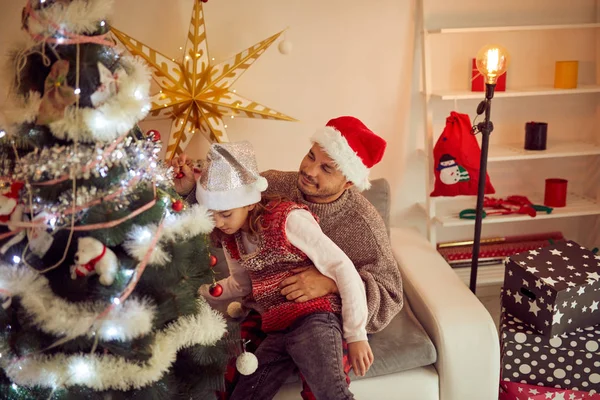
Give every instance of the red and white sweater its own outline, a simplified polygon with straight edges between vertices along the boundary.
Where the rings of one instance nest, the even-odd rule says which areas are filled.
[[[344,337],[348,343],[367,339],[366,328],[368,313],[364,283],[353,264],[343,251],[328,238],[322,231],[314,216],[307,210],[306,206],[291,202],[280,202],[270,211],[263,214],[261,222],[266,228],[261,233],[257,243],[252,243],[245,232],[239,232],[224,242],[225,255],[230,271],[230,276],[218,282],[223,286],[223,294],[217,298],[211,296],[205,288],[200,292],[212,301],[227,302],[233,299],[251,294],[262,317],[262,329],[266,332],[277,331],[287,327],[298,318],[317,312],[333,312],[342,314]],[[329,295],[302,303],[287,300],[280,292],[279,284],[292,274],[291,269],[312,264],[323,274],[336,282],[340,295]]]

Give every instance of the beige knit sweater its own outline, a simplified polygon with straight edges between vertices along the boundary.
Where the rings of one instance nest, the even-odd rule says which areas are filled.
[[[267,179],[269,184],[266,194],[274,194],[284,196],[296,202],[307,205],[312,212],[319,217],[322,230],[328,236],[345,252],[355,265],[365,284],[368,304],[368,314],[367,333],[376,333],[386,327],[403,306],[403,292],[401,275],[396,261],[393,256],[389,239],[384,223],[374,206],[355,189],[346,190],[342,196],[332,203],[322,204],[307,202],[297,187],[298,173],[270,170],[261,174]]]

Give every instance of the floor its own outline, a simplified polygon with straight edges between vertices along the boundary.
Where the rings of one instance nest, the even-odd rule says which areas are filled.
[[[500,299],[501,285],[494,285],[492,286],[486,286],[477,288],[476,294],[478,298],[488,311],[491,315],[495,323],[497,328],[499,327],[500,313]]]

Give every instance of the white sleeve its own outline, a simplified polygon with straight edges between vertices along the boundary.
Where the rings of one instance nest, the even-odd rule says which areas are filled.
[[[226,278],[217,281],[223,288],[223,292],[221,296],[217,297],[213,297],[209,292],[209,285],[203,285],[199,291],[201,295],[211,302],[215,303],[228,302],[239,297],[245,296],[251,293],[252,289],[252,286],[250,278],[244,267],[238,262],[230,257],[229,253],[226,249],[224,252],[225,258],[227,262],[230,275]]]
[[[342,302],[342,314],[344,337],[348,343],[367,340],[366,326],[368,315],[365,286],[354,265],[345,253],[326,235],[322,231],[318,223],[307,210],[293,210],[288,216],[286,223],[286,234],[290,243],[306,254],[321,273],[335,281],[339,291]]]

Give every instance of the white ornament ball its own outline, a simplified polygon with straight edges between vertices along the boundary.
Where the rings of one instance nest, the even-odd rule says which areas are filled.
[[[286,40],[282,40],[278,45],[278,49],[281,54],[287,55],[291,53],[293,46],[291,42]]]
[[[236,359],[236,367],[240,374],[245,375],[250,375],[254,373],[257,369],[258,365],[258,361],[257,357],[253,354],[248,352],[244,352]]]
[[[244,310],[241,304],[242,303],[235,301],[237,302],[232,302],[228,305],[227,310],[227,314],[231,317],[235,319],[240,318],[244,316]]]

